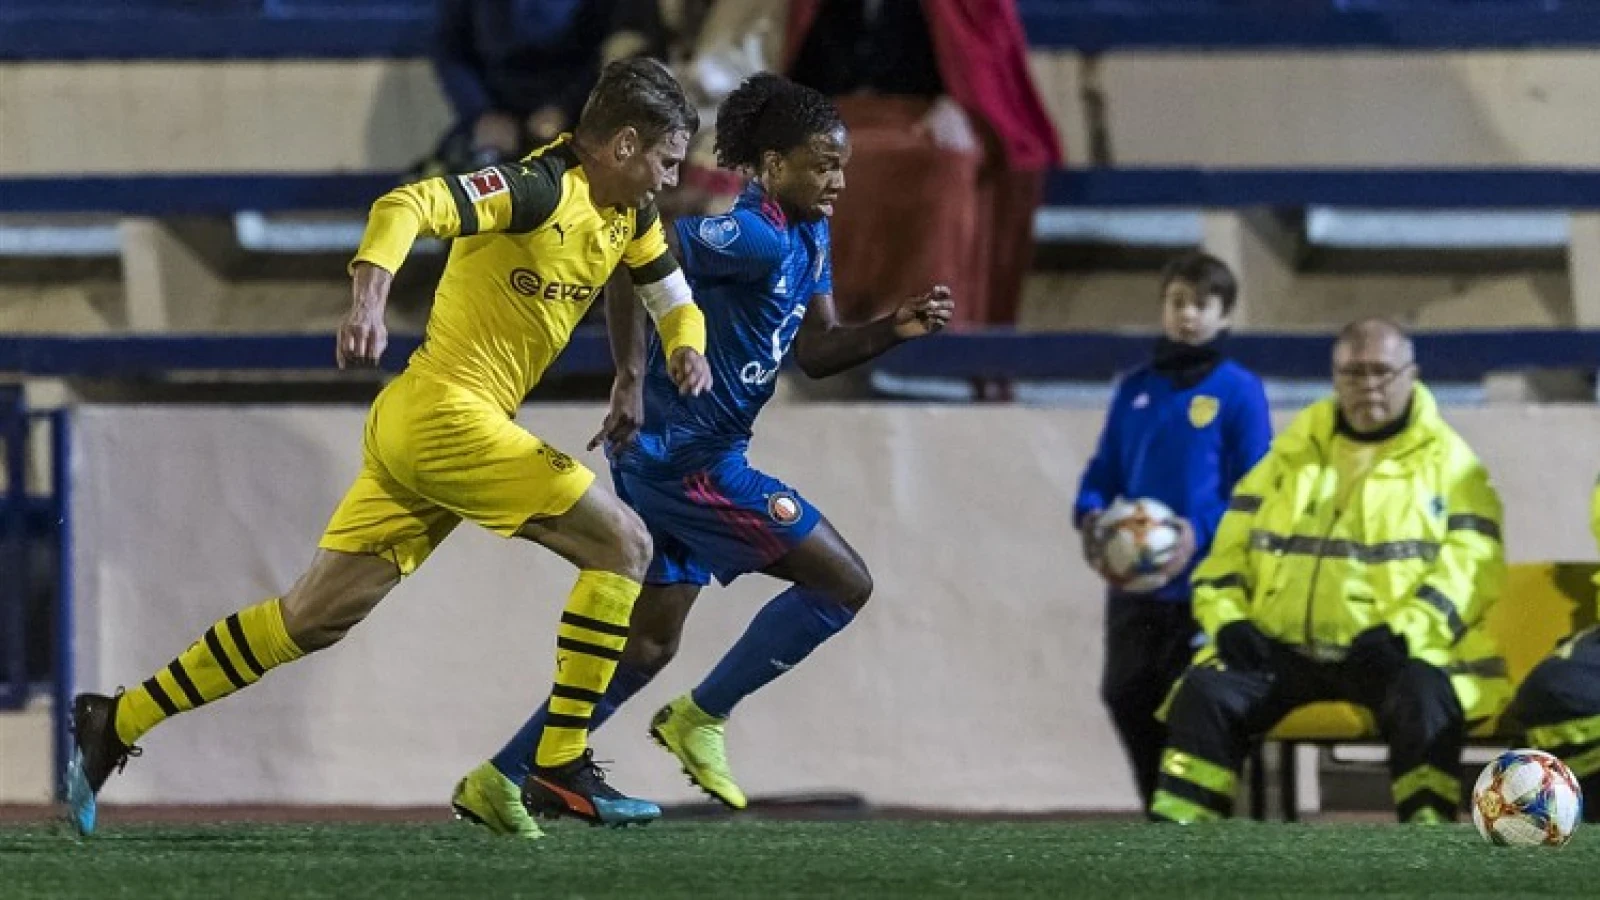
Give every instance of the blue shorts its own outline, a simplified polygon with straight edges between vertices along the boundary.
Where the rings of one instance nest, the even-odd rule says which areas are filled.
[[[642,474],[636,469],[611,465],[618,496],[641,516],[653,539],[655,551],[645,581],[651,584],[708,584],[713,574],[724,586],[743,574],[763,570],[787,554],[811,533],[822,515],[798,493],[780,481],[752,468],[742,454],[729,454],[702,470],[683,475],[660,477]]]

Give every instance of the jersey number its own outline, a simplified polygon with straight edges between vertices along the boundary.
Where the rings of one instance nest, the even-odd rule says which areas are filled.
[[[771,344],[770,351],[772,365],[769,369],[760,360],[748,362],[740,371],[740,380],[747,385],[758,386],[769,384],[776,378],[784,358],[793,342],[804,319],[808,305],[798,304],[790,311],[773,332],[770,339]]]

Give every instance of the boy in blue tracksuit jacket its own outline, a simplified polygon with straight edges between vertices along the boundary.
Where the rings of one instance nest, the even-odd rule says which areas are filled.
[[[1193,251],[1170,261],[1162,272],[1163,332],[1150,362],[1126,375],[1118,384],[1096,452],[1082,476],[1074,517],[1082,533],[1085,558],[1098,570],[1095,521],[1118,497],[1159,499],[1182,518],[1191,552],[1181,552],[1169,568],[1170,581],[1151,593],[1139,594],[1108,590],[1106,655],[1100,691],[1127,752],[1146,808],[1154,789],[1167,734],[1154,713],[1191,659],[1199,633],[1190,613],[1189,572],[1207,551],[1235,484],[1265,454],[1271,439],[1271,423],[1262,383],[1256,375],[1223,355],[1220,346],[1236,301],[1237,284],[1226,264],[1211,256]]]

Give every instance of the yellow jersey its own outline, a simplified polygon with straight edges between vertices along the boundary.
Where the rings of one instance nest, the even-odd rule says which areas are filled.
[[[591,199],[589,180],[567,134],[515,164],[497,166],[466,175],[439,177],[394,189],[375,202],[356,259],[396,272],[417,236],[455,239],[429,315],[424,341],[408,362],[410,372],[471,390],[511,415],[563,348],[619,262],[628,265],[635,284],[654,283],[678,269],[668,250],[655,206],[597,208]]]

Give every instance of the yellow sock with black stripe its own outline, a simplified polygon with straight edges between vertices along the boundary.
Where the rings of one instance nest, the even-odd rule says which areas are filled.
[[[305,655],[286,633],[279,597],[273,598],[220,620],[178,657],[138,687],[124,693],[117,707],[115,725],[119,739],[128,746],[165,719],[221,698],[258,681],[268,670]]]
[[[558,630],[555,682],[551,692],[548,717],[535,754],[535,765],[544,768],[559,766],[579,757],[586,747],[593,708],[603,697],[625,647],[632,608],[643,587],[636,581],[608,572],[588,570],[581,572],[562,615]]]

